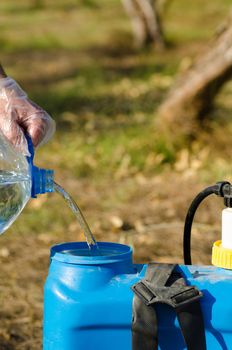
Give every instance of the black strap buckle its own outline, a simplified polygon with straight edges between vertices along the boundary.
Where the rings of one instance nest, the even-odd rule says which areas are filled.
[[[167,304],[171,306],[176,309],[180,308],[187,305],[200,299],[204,295],[194,286],[188,286],[158,287],[154,287],[147,281],[144,279],[132,286],[133,291],[145,304],[145,305],[149,306],[156,303],[162,303]]]
[[[140,280],[138,283],[134,284],[131,288],[136,295],[148,306],[153,304],[155,301],[156,296],[153,288],[147,286],[147,284],[145,280]]]
[[[170,297],[171,303],[170,305],[174,307],[176,309],[181,308],[184,306],[188,305],[193,302],[198,301],[203,295],[204,294],[200,291],[194,286],[186,286],[179,289],[178,287],[176,291],[174,286],[173,290],[174,288],[174,292],[172,296]]]

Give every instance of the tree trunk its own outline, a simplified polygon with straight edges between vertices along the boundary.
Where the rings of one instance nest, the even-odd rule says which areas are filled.
[[[157,0],[122,0],[124,6],[131,20],[133,30],[135,39],[135,43],[137,47],[143,47],[150,44],[154,44],[154,46],[160,47],[164,47],[164,42],[162,30],[160,21],[160,17],[156,6]]]
[[[211,109],[215,98],[224,83],[228,81],[232,75],[232,16],[230,16],[226,24],[221,32],[213,42],[213,44],[196,62],[190,69],[179,77],[174,85],[171,89],[166,99],[158,111],[159,124],[166,130],[172,133],[181,133],[187,135],[192,135],[200,120],[203,120]]]
[[[32,0],[31,3],[31,7],[34,9],[40,9],[44,7],[44,1],[42,0]]]

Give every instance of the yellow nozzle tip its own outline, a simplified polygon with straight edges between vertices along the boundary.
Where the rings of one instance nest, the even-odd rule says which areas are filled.
[[[214,242],[212,250],[212,264],[215,266],[227,269],[232,269],[232,249],[223,248],[221,240],[217,240],[219,241]]]

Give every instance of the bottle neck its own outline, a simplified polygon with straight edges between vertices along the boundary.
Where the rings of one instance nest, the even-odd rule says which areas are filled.
[[[37,167],[33,164],[34,156],[34,147],[31,139],[29,135],[25,135],[28,143],[28,149],[30,153],[30,156],[27,156],[27,160],[29,165],[29,172],[30,170],[32,184],[31,189],[31,196],[32,198],[36,198],[38,194],[41,194],[54,191],[54,171],[52,170],[45,169],[41,169]]]
[[[38,194],[43,194],[49,192],[53,192],[54,190],[54,171],[52,170],[45,169],[41,169],[35,166],[32,166],[31,169],[32,187],[31,192],[31,196],[32,198],[36,198]]]

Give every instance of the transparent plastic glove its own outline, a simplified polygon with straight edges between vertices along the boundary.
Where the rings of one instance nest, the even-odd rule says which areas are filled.
[[[44,110],[29,99],[28,99],[27,95],[15,81],[11,77],[0,79],[0,130],[15,147],[17,150],[25,155],[29,155],[25,133],[29,134],[35,147],[45,143],[51,138],[55,130],[55,122]]]

